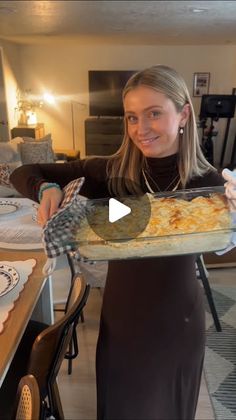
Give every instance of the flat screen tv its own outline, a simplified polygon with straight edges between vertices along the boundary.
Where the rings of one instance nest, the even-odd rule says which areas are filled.
[[[229,95],[225,94],[221,95],[214,94],[212,95],[203,95],[202,98],[199,119],[210,118],[233,118],[235,113],[236,95]]]
[[[89,73],[89,112],[90,116],[109,116],[118,117],[123,116],[122,93],[123,88],[128,80],[135,71],[127,70],[90,70]]]

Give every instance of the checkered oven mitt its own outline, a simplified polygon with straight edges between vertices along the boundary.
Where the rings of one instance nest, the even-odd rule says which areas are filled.
[[[43,229],[43,243],[46,255],[47,255],[48,259],[43,269],[43,273],[48,275],[52,273],[56,265],[56,258],[62,254],[70,251],[74,251],[78,248],[75,243],[75,235],[83,219],[85,218],[89,211],[88,200],[79,194],[81,188],[85,180],[86,179],[82,177],[72,181],[63,189],[64,197],[59,209],[47,222]]]

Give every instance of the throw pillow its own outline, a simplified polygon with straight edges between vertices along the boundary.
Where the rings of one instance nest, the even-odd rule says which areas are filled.
[[[11,185],[9,178],[11,173],[9,164],[1,163],[0,166],[0,185],[2,185],[10,187]]]
[[[29,137],[23,137],[23,143],[18,144],[19,149],[21,156],[22,162],[23,164],[34,163],[50,163],[55,161],[54,153],[52,147],[52,143],[51,134],[37,140],[33,138]]]
[[[22,164],[19,153],[17,152],[15,148],[10,145],[9,142],[7,143],[0,143],[0,186],[2,187],[0,192],[1,192],[0,196],[4,197],[5,193],[6,193],[5,188],[6,188],[10,190],[6,192],[8,193],[12,194],[13,190],[13,187],[9,179],[10,175],[13,171],[16,168]],[[2,190],[4,186],[4,191],[2,191]]]
[[[9,178],[10,178],[10,174],[19,166],[21,166],[21,160],[20,162],[4,163],[0,163],[0,185],[8,187],[13,188]]]
[[[8,142],[6,143],[0,142],[0,163],[4,163],[15,162],[20,161],[20,156],[19,154],[12,145]]]
[[[31,137],[23,136],[22,138],[24,143],[25,142],[49,142],[52,146],[52,141],[51,134],[47,134],[47,135],[38,139],[36,139]]]
[[[18,155],[20,155],[19,148],[19,143],[22,143],[23,142],[23,138],[21,137],[15,137],[9,141],[9,143],[13,149],[14,149],[17,154],[18,152]]]
[[[54,162],[54,159],[51,159],[49,152],[49,148],[48,143],[44,142],[45,143],[39,143],[35,141],[36,142],[33,142],[23,143],[19,145],[22,163],[24,164],[37,163],[47,163]]]
[[[0,196],[1,198],[16,197],[22,197],[20,193],[19,192],[14,189],[16,188],[4,186],[0,185]]]
[[[40,138],[40,139],[35,140],[34,138],[28,137],[23,137],[23,140],[25,143],[29,142],[33,142],[42,143],[46,142],[48,145],[47,159],[47,163],[49,162],[53,162],[55,161],[55,157],[52,146],[52,140],[51,135],[50,133],[45,136]]]

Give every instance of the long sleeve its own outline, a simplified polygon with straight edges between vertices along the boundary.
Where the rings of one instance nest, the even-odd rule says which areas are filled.
[[[210,186],[208,187],[219,186],[223,186],[225,182],[225,181],[222,176],[218,171],[212,171],[213,170],[210,171],[202,177],[198,177],[195,179],[191,180],[188,184],[186,188],[200,188]]]
[[[61,189],[71,181],[80,177],[85,177],[85,184],[81,193],[91,198],[97,198],[97,195],[101,196],[108,195],[105,187],[106,169],[106,160],[95,158],[93,159],[81,160],[65,163],[37,164],[23,165],[15,170],[11,175],[10,180],[13,185],[22,195],[35,201],[38,201],[38,193],[39,187],[42,182],[55,182],[59,184]]]

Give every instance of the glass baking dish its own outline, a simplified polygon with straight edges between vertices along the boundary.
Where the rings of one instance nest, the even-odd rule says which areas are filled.
[[[230,201],[224,196],[224,187],[206,187],[206,188],[182,190],[181,191],[150,194],[145,194],[143,202],[143,197],[124,197],[122,202],[129,206],[132,200],[132,210],[130,215],[124,217],[120,222],[110,223],[108,219],[109,209],[109,198],[103,199],[88,200],[88,217],[84,219],[81,226],[76,232],[75,241],[80,258],[87,261],[100,261],[168,256],[190,254],[197,254],[222,250],[229,245],[232,234],[236,230],[235,215],[231,210]],[[115,225],[123,222],[122,228],[117,230]],[[142,223],[143,218],[148,216],[148,220]],[[115,235],[110,234],[115,230]]]

